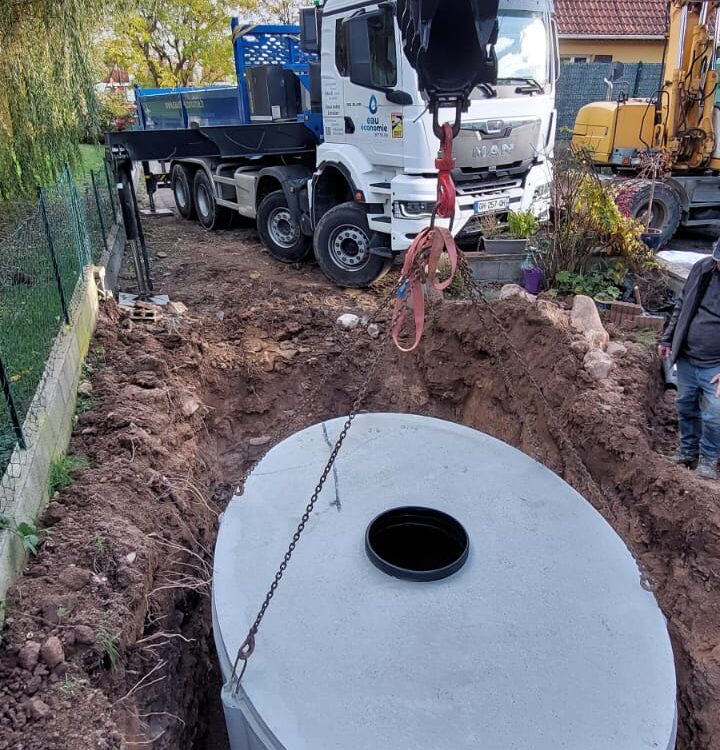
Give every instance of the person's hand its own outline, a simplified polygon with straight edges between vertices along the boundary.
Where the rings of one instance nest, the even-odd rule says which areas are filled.
[[[716,393],[716,397],[720,398],[720,373],[719,373],[713,377],[711,381],[711,384],[717,384]]]
[[[661,343],[658,347],[658,352],[659,356],[663,359],[667,359],[672,355],[672,351],[671,347]]]

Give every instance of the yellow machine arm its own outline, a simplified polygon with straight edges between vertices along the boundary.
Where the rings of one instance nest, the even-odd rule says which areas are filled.
[[[593,103],[582,107],[576,119],[573,140],[574,145],[589,152],[596,163],[630,169],[638,167],[641,153],[651,148],[666,152],[673,173],[720,169],[720,151],[717,147],[714,120],[715,95],[718,78],[716,70],[716,52],[720,30],[720,0],[668,0],[669,23],[664,55],[663,73],[658,92],[653,99],[626,99]],[[715,36],[709,32],[710,22],[714,19]]]
[[[660,93],[653,139],[653,147],[667,151],[672,168],[682,170],[698,169],[709,166],[715,150],[715,137],[713,115],[717,82],[716,61],[717,40],[720,29],[720,1],[712,0],[695,1],[683,0],[671,0],[669,4],[669,30],[665,54],[664,85]],[[709,33],[709,22],[714,17],[715,36]]]

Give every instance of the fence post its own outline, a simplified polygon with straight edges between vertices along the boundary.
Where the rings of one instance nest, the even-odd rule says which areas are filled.
[[[61,305],[66,324],[70,325],[70,319],[64,291],[60,274],[56,251],[49,223],[43,189],[38,187],[39,204],[42,218],[46,237],[51,257],[54,275],[58,288]]]
[[[117,223],[117,209],[115,203],[115,199],[114,192],[109,169],[108,162],[104,161],[103,163],[111,206],[115,223]]]
[[[23,450],[27,448],[21,424],[18,417],[11,391],[9,377],[8,379],[2,358],[0,355],[0,382],[5,398],[15,434],[18,443]]]
[[[103,245],[106,252],[108,252],[108,247],[106,231],[103,216],[100,199],[95,176],[95,174],[91,169],[90,174],[95,200],[103,241]]]
[[[639,61],[636,68],[635,73],[635,79],[632,97],[635,98],[637,97],[639,92],[639,85],[641,80],[643,67],[643,62]]]

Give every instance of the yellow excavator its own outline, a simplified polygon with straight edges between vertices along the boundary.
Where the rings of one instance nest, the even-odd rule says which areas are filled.
[[[720,36],[720,1],[669,0],[667,8],[667,34],[665,43],[662,76],[657,93],[649,99],[626,98],[621,94],[617,100],[591,103],[579,110],[573,130],[573,146],[589,153],[595,165],[613,173],[621,185],[624,209],[644,223],[649,212],[649,227],[658,230],[658,245],[662,246],[671,238],[679,226],[720,228],[720,108],[716,107],[717,71],[717,49]],[[645,155],[662,154],[664,173],[653,189],[652,180],[647,179],[647,164],[659,164]],[[614,81],[622,75],[622,66],[617,64],[608,83],[610,97]]]

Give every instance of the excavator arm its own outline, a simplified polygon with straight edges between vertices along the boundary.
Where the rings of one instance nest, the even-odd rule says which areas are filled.
[[[707,167],[712,159],[716,138],[713,122],[713,109],[718,78],[716,70],[716,52],[720,27],[720,3],[716,0],[691,1],[687,0],[671,0],[668,7],[669,25],[665,54],[664,83],[658,96],[656,121],[653,138],[654,147],[666,151],[673,169],[691,170]],[[710,33],[710,24],[714,20],[714,33]]]

